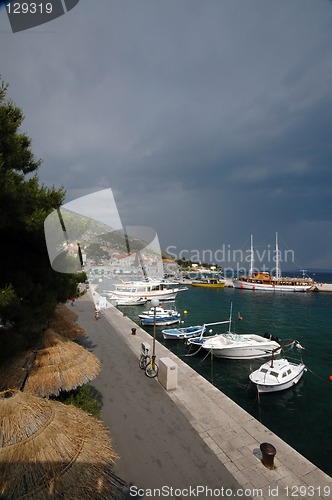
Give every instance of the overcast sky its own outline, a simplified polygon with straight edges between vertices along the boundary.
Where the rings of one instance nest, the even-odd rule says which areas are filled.
[[[79,4],[64,16],[34,29],[13,34],[4,8],[0,10],[0,74],[10,84],[9,95],[23,110],[26,117],[23,128],[33,140],[33,152],[45,161],[39,171],[40,180],[48,185],[65,186],[68,201],[101,189],[112,188],[123,225],[151,226],[157,231],[161,245],[178,255],[191,256],[192,250],[248,249],[250,233],[260,250],[274,245],[274,234],[278,230],[281,248],[294,250],[295,262],[285,266],[291,268],[332,268],[332,1],[323,0],[80,0]]]

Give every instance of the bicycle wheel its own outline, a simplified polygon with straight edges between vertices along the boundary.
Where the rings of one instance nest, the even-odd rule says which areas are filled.
[[[148,363],[145,369],[145,373],[149,378],[153,378],[157,376],[158,372],[158,365],[154,362],[150,363]]]
[[[143,355],[141,355],[139,361],[139,365],[140,369],[144,370],[146,367],[146,357]]]

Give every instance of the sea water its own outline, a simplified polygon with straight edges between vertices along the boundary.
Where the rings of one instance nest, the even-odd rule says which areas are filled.
[[[258,395],[256,388],[249,380],[249,373],[256,369],[265,361],[264,359],[235,361],[206,356],[206,351],[202,350],[194,356],[188,356],[189,348],[184,341],[164,340],[161,332],[162,328],[157,328],[157,339],[244,409],[326,473],[332,475],[331,445],[332,441],[332,382],[328,379],[332,373],[332,293],[316,292],[299,293],[289,292],[278,293],[262,291],[260,292],[228,288],[216,289],[190,287],[187,291],[179,293],[175,303],[166,303],[165,308],[175,307],[182,314],[182,326],[186,326],[228,320],[231,304],[233,311],[232,331],[239,333],[256,333],[262,335],[267,332],[283,341],[296,338],[305,349],[299,353],[295,348],[287,349],[284,353],[289,360],[300,361],[301,356],[308,370],[297,385],[290,389],[272,394]],[[123,312],[139,324],[138,315],[147,305],[122,308]],[[210,326],[214,334],[227,331],[228,325]],[[318,275],[314,277],[316,281],[332,283],[332,275],[324,276]],[[153,328],[145,327],[146,331],[153,335]],[[239,314],[243,320],[237,319]],[[191,348],[190,353],[196,352]]]

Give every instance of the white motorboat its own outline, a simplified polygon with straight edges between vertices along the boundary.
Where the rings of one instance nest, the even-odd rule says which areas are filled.
[[[163,338],[166,339],[173,339],[177,340],[182,339],[189,339],[189,338],[198,336],[202,334],[204,327],[204,325],[199,325],[195,326],[192,326],[180,328],[177,328],[162,330]]]
[[[214,356],[222,358],[239,360],[244,359],[250,359],[266,357],[271,355],[272,351],[281,346],[276,339],[267,333],[263,337],[256,334],[236,334],[231,331],[232,317],[232,304],[231,304],[229,321],[227,321],[229,327],[227,332],[218,334],[212,336],[204,337],[204,333],[199,337],[187,340],[189,345],[195,345],[211,352]]]
[[[265,363],[257,370],[256,370],[249,375],[249,379],[256,385],[259,393],[267,393],[281,391],[289,388],[298,383],[305,371],[307,370],[305,365],[302,362],[298,364],[290,362],[284,358],[280,358],[282,359],[274,360],[273,367],[270,361]]]
[[[112,292],[114,296],[119,298],[128,297],[142,297],[150,300],[153,298],[164,301],[169,300],[174,300],[179,292],[188,290],[187,286],[180,288],[174,283],[159,281],[133,281],[129,282],[119,283],[115,285],[115,290]]]
[[[156,326],[166,326],[178,323],[180,323],[181,319],[181,314],[175,310],[170,309],[166,310],[161,307],[153,307],[148,311],[146,311],[138,315],[140,319],[141,324],[145,326],[153,326],[155,322]]]
[[[213,353],[214,356],[222,358],[238,360],[245,359],[263,358],[271,355],[272,351],[280,346],[275,340],[255,334],[242,334],[226,333],[214,336],[210,338],[206,338],[201,344],[202,348]]]
[[[234,279],[233,284],[234,288],[237,288],[245,290],[282,292],[306,292],[314,287],[314,282],[311,278],[303,276],[301,277],[282,277],[279,262],[279,257],[278,236],[276,233],[275,263],[276,262],[275,276],[271,276],[269,272],[257,271],[259,272],[254,271],[254,261],[253,238],[251,235],[251,246],[250,253],[251,257],[250,262],[250,268],[248,276],[240,276],[236,279]]]
[[[295,345],[297,349],[304,349],[298,341],[292,340],[272,351],[271,361],[267,362],[260,366],[260,368],[254,371],[249,375],[249,379],[256,385],[259,393],[267,393],[281,391],[289,388],[298,383],[305,371],[307,371],[306,367],[302,361],[299,363],[293,363],[284,358],[276,360],[274,358],[275,353],[282,348]]]

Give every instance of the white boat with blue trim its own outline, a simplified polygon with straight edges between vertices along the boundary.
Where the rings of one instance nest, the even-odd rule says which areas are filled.
[[[166,339],[175,339],[173,340],[188,339],[194,337],[200,336],[204,331],[205,327],[205,325],[197,325],[195,326],[188,326],[188,327],[168,329],[162,330],[163,338]]]
[[[273,366],[271,366],[271,362],[264,363],[258,370],[256,370],[249,375],[249,379],[256,385],[259,393],[267,393],[281,391],[289,388],[298,383],[306,370],[306,366],[302,362],[298,364],[290,362],[284,358],[274,360]]]
[[[275,353],[287,345],[295,345],[297,349],[304,349],[297,341],[292,341],[276,349],[272,353],[271,361],[267,362],[260,366],[260,368],[254,371],[249,375],[249,379],[255,384],[259,393],[268,393],[280,391],[288,389],[297,384],[307,369],[303,362],[297,363],[291,362],[284,358],[276,360],[274,358]]]
[[[156,323],[156,326],[166,326],[178,323],[180,323],[181,319],[181,315],[178,311],[171,309],[167,310],[161,307],[153,307],[148,311],[146,311],[138,315],[140,319],[141,325],[146,326],[152,326]]]

